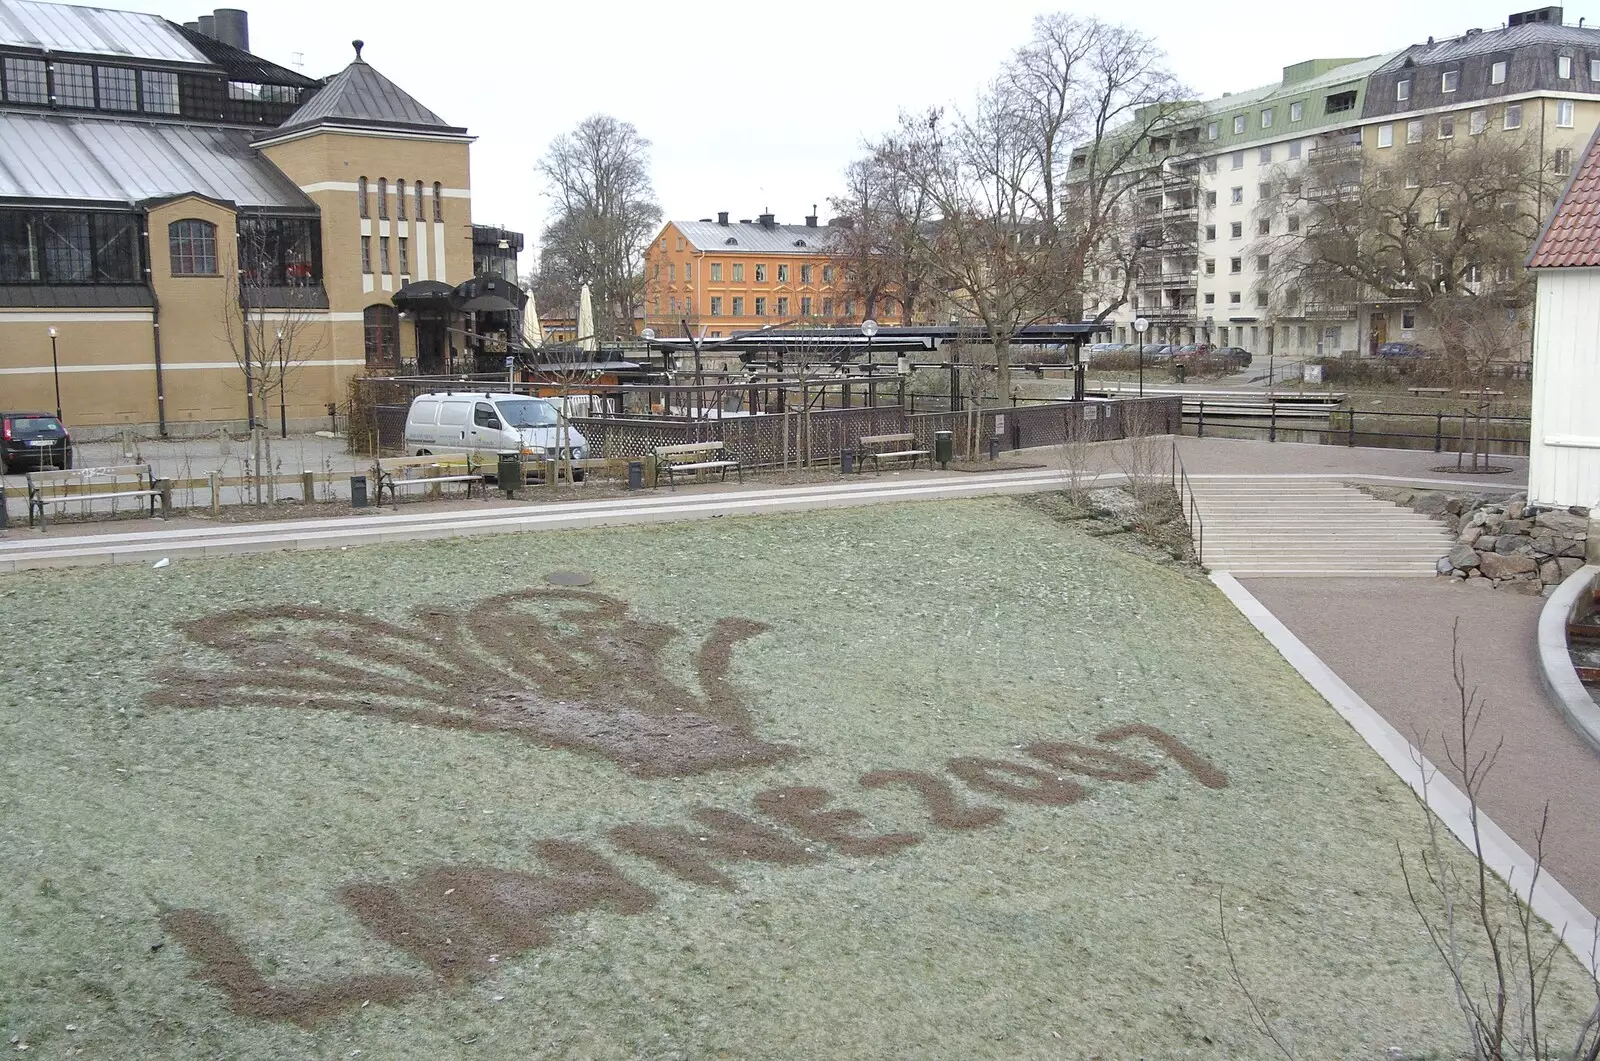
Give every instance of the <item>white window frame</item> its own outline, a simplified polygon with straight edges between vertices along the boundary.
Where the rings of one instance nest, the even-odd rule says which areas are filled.
[[[1243,186],[1236,186],[1231,188],[1230,193],[1230,204],[1243,204]]]
[[[1208,140],[1218,140],[1220,133],[1220,123],[1217,121],[1210,121],[1207,127],[1207,134]]]
[[[1304,101],[1296,101],[1291,103],[1289,112],[1291,123],[1303,120],[1304,112]]]
[[[1491,66],[1490,79],[1490,85],[1497,85],[1504,84],[1507,77],[1508,63],[1504,60],[1494,62]]]
[[[1556,105],[1556,127],[1561,128],[1573,128],[1575,107],[1574,100],[1557,100]]]
[[[1456,92],[1459,86],[1460,74],[1460,70],[1446,70],[1441,73],[1441,92],[1447,94]]]
[[[1454,138],[1454,115],[1441,115],[1438,121],[1437,138],[1442,140]]]
[[[1234,170],[1239,170],[1244,168],[1244,151],[1236,151],[1231,154],[1230,159],[1230,168]]]
[[[1522,104],[1507,104],[1503,120],[1503,128],[1508,131],[1522,128]],[[1513,123],[1513,114],[1516,118]]]
[[[1265,129],[1271,128],[1273,124],[1274,112],[1274,108],[1267,108],[1260,111],[1259,118],[1260,128]]]
[[[1407,122],[1406,133],[1406,142],[1409,144],[1416,144],[1422,141],[1424,132],[1423,123],[1420,119],[1415,119]]]
[[[1485,132],[1487,124],[1487,111],[1480,109],[1472,112],[1469,117],[1469,135],[1479,135]]]
[[[1397,102],[1404,102],[1410,100],[1412,85],[1412,80],[1409,78],[1403,78],[1396,81],[1396,95],[1395,97]]]
[[[1270,165],[1273,160],[1273,150],[1270,144],[1260,148],[1258,152],[1258,165]]]
[[[1557,78],[1560,80],[1571,80],[1573,76],[1573,57],[1570,55],[1557,55]]]
[[[1379,149],[1393,147],[1393,125],[1382,125],[1377,128],[1377,136],[1376,145]]]
[[[1247,122],[1247,116],[1243,114],[1234,116],[1233,123],[1233,129],[1234,135],[1241,135],[1245,133]]]
[[[1589,81],[1596,83],[1600,83],[1600,59],[1591,58],[1589,61]]]

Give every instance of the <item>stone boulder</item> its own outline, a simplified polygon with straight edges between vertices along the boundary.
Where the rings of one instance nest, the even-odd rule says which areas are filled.
[[[1461,544],[1469,545],[1473,545],[1481,539],[1484,533],[1482,526],[1469,526],[1461,532],[1458,539]]]
[[[1495,552],[1498,544],[1498,536],[1489,532],[1479,537],[1476,543],[1475,547],[1480,550],[1487,552]]]
[[[1561,574],[1559,562],[1553,559],[1544,561],[1539,568],[1539,579],[1545,583],[1554,583],[1561,580]]]
[[[1583,566],[1584,562],[1582,558],[1572,558],[1562,557],[1557,561],[1560,572],[1560,577],[1563,581],[1568,577],[1575,573]]]
[[[1466,545],[1456,545],[1448,554],[1446,558],[1450,563],[1453,569],[1471,570],[1480,566],[1479,554],[1471,547]]]
[[[1502,534],[1497,537],[1495,552],[1502,554],[1510,554],[1523,552],[1532,553],[1532,539],[1525,535]]]
[[[1485,578],[1498,581],[1521,575],[1531,574],[1537,571],[1539,565],[1532,557],[1524,554],[1503,554],[1498,553],[1479,553],[1480,568]]]
[[[1537,525],[1550,531],[1555,535],[1571,539],[1586,538],[1588,531],[1588,519],[1565,511],[1540,512],[1535,521]]]
[[[1441,516],[1446,514],[1449,498],[1443,493],[1432,491],[1417,493],[1411,504],[1412,509],[1419,513],[1432,516]]]

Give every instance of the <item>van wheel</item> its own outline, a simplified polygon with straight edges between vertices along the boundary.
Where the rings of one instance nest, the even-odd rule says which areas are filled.
[[[417,451],[415,455],[419,457],[430,456],[431,452],[425,449],[422,449]]]

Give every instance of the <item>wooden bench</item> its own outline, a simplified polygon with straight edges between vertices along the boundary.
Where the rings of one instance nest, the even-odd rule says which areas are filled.
[[[1426,387],[1415,386],[1406,388],[1414,396],[1422,396],[1443,397],[1449,394],[1451,388],[1445,387]]]
[[[882,460],[910,460],[911,466],[915,468],[918,458],[928,457],[931,470],[931,455],[929,450],[913,448],[914,436],[910,433],[862,436],[857,441],[858,451],[857,473],[861,470],[867,460],[872,460],[876,472],[881,473]]]
[[[161,507],[162,519],[170,512],[171,481],[155,477],[150,465],[124,465],[64,471],[31,472],[26,475],[29,525],[47,526],[46,506],[130,498],[149,499],[150,517],[155,518],[157,502]]]
[[[656,462],[658,486],[661,474],[665,473],[670,488],[675,490],[675,474],[683,472],[702,472],[712,470],[720,471],[722,482],[726,477],[726,473],[730,468],[736,470],[742,483],[742,467],[738,461],[728,457],[724,442],[717,441],[656,447],[653,452]]]
[[[1461,389],[1460,395],[1466,397],[1503,397],[1505,392],[1501,390],[1479,389]]]
[[[458,482],[467,484],[467,497],[471,497],[473,483],[483,487],[485,476],[478,469],[483,466],[470,454],[460,455],[383,458],[376,463],[373,477],[376,482],[377,504],[382,505],[384,490],[388,490],[391,503],[397,503],[397,489],[423,486],[433,488],[436,497],[439,485]]]

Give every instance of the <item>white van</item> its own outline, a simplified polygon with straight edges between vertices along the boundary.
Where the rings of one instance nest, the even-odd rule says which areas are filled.
[[[587,442],[577,429],[568,425],[563,434],[556,404],[544,399],[509,393],[477,392],[435,392],[415,396],[409,409],[404,432],[405,452],[418,456],[470,452],[489,463],[498,452],[520,451],[526,459],[543,460],[556,458],[563,443],[569,451],[565,456],[578,461],[587,458]]]

